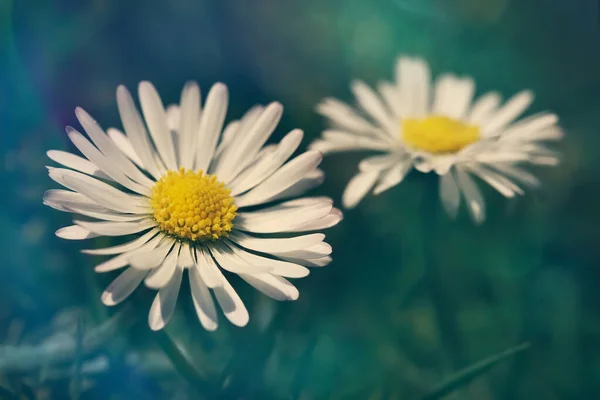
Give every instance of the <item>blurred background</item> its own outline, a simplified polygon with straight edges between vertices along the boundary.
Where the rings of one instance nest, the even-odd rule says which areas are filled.
[[[526,341],[532,346],[448,397],[456,399],[600,399],[600,298],[598,294],[600,251],[600,157],[600,14],[597,0],[253,0],[92,0],[0,0],[0,247],[0,399],[214,399],[417,399],[456,370]],[[277,100],[285,105],[284,117],[272,140],[278,140],[293,127],[305,129],[304,147],[320,134],[324,122],[313,112],[315,103],[327,95],[350,101],[349,81],[358,77],[370,84],[391,77],[397,54],[420,55],[429,61],[435,73],[450,71],[475,77],[478,93],[496,89],[507,97],[526,87],[537,93],[531,113],[548,109],[557,113],[567,134],[558,147],[565,157],[560,167],[535,170],[544,187],[509,201],[485,186],[489,218],[483,226],[472,225],[463,209],[455,222],[430,203],[429,177],[416,174],[385,194],[367,197],[340,225],[326,232],[334,250],[333,263],[296,282],[301,294],[297,302],[276,303],[232,278],[252,317],[248,327],[238,328],[223,322],[215,333],[206,333],[195,318],[189,295],[182,293],[176,315],[163,333],[152,333],[145,324],[152,293],[139,288],[133,301],[111,310],[102,305],[98,297],[114,274],[95,274],[92,268],[100,259],[81,255],[81,248],[100,247],[103,241],[69,242],[56,238],[53,231],[70,223],[69,215],[42,206],[43,191],[57,186],[46,175],[48,149],[72,150],[63,127],[77,124],[73,108],[81,105],[105,127],[120,126],[115,98],[116,85],[124,84],[134,91],[140,80],[153,81],[166,104],[175,103],[186,80],[197,80],[205,93],[214,81],[226,82],[230,90],[229,118],[238,117],[252,105]],[[359,154],[328,156],[322,164],[328,179],[315,193],[330,195],[339,206],[343,187],[356,170]],[[427,283],[427,264],[436,264],[443,285],[433,292]],[[445,326],[440,325],[435,306],[443,305]]]

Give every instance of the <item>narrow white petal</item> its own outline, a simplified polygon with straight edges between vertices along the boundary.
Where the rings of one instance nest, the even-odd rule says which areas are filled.
[[[488,119],[482,126],[483,131],[482,132],[486,137],[503,128],[510,123],[525,111],[532,102],[534,97],[532,92],[528,91],[522,91],[508,100],[504,106],[503,106]]]
[[[452,169],[448,173],[440,176],[440,185],[439,187],[442,204],[447,213],[454,219],[457,215],[458,208],[460,204],[460,192],[457,184]]]
[[[91,143],[80,133],[71,127],[67,127],[66,130],[70,139],[77,148],[95,165],[113,180],[125,187],[135,192],[145,195],[150,195],[150,188],[133,181],[121,172],[120,166],[107,158]]]
[[[429,110],[431,78],[431,74],[428,66],[423,60],[404,57],[400,57],[397,62],[396,67],[396,86],[399,92],[400,104],[399,115],[405,118],[416,118],[421,117],[427,114]]]
[[[269,199],[270,202],[275,201],[291,198],[303,195],[310,190],[321,185],[325,179],[325,175],[323,171],[319,169],[317,169],[308,173],[301,179],[297,182],[288,188],[273,197]]]
[[[84,129],[93,142],[111,164],[125,175],[145,187],[150,187],[153,183],[148,177],[144,175],[114,143],[105,133],[96,121],[86,112],[82,109],[78,107],[76,110],[76,115]]]
[[[317,105],[316,111],[320,114],[330,119],[336,127],[364,137],[377,138],[387,141],[389,144],[392,140],[388,133],[377,127],[358,114],[356,110],[344,103],[336,99],[331,98],[327,98]]]
[[[231,195],[235,196],[252,188],[262,182],[272,174],[287,161],[298,147],[303,137],[303,130],[296,129],[287,134],[273,152],[264,156],[255,164],[245,170],[229,185],[232,189]]]
[[[475,223],[480,224],[485,220],[485,203],[480,191],[470,176],[459,167],[457,167],[456,170],[457,182],[463,194],[471,217]]]
[[[170,131],[178,135],[180,134],[180,116],[181,112],[180,107],[176,104],[171,104],[166,108],[167,124]]]
[[[372,188],[380,175],[379,171],[375,170],[375,171],[362,172],[354,176],[349,182],[343,194],[342,201],[345,208],[354,208]]]
[[[152,219],[144,219],[144,220],[132,222],[99,222],[75,221],[77,224],[85,229],[98,234],[106,236],[118,236],[136,233],[149,229],[157,225]]]
[[[192,169],[194,162],[194,153],[199,133],[200,109],[201,105],[200,90],[199,86],[194,82],[188,82],[184,87],[181,94],[180,108],[178,125],[180,137],[179,144],[179,164],[187,169]]]
[[[261,264],[256,264],[248,262],[242,255],[238,248],[233,248],[229,245],[221,243],[215,243],[210,246],[210,251],[217,263],[221,268],[233,273],[239,274],[240,273],[260,273],[270,271],[273,267],[265,263]]]
[[[170,131],[167,125],[166,113],[161,99],[155,88],[150,82],[144,81],[139,84],[139,97],[144,117],[153,140],[160,155],[162,160],[167,168],[171,170],[176,170],[177,166],[174,146],[170,135]]]
[[[221,83],[216,83],[210,90],[207,96],[206,102],[201,116],[197,143],[195,147],[195,169],[207,171],[213,157],[219,137],[221,133],[228,105],[228,94],[227,87]]]
[[[224,277],[220,272],[218,267],[216,263],[207,249],[199,248],[195,248],[196,259],[196,263],[198,271],[204,282],[209,288],[213,288],[225,285],[224,284]]]
[[[109,128],[106,133],[119,149],[122,152],[133,162],[138,166],[143,169],[144,169],[143,163],[134,148],[130,140],[126,137],[124,133],[117,129],[113,128]]]
[[[43,196],[43,203],[51,207],[62,211],[71,212],[71,208],[77,208],[93,212],[101,212],[110,211],[106,208],[101,206],[79,193],[69,191],[60,189],[50,189],[45,192]]]
[[[82,194],[100,205],[113,210],[128,213],[142,213],[147,212],[151,209],[146,198],[127,194],[107,184],[88,176],[74,171],[55,169],[48,172],[50,176],[57,174],[67,187]]]
[[[512,198],[517,194],[522,194],[524,193],[522,189],[503,176],[480,165],[470,165],[469,168],[474,174],[478,176],[499,192],[504,196],[508,198]]]
[[[93,232],[78,225],[71,225],[73,226],[64,227],[57,230],[55,234],[59,237],[63,239],[72,240],[81,240],[88,239],[100,236],[100,234]]]
[[[247,310],[239,296],[226,279],[222,276],[223,282],[223,286],[213,288],[213,291],[217,300],[227,319],[236,326],[245,326],[249,320],[249,315]]]
[[[500,94],[496,92],[489,92],[478,99],[474,104],[468,116],[467,117],[467,121],[471,124],[475,125],[479,125],[488,120],[490,116],[494,113],[500,104],[501,100]]]
[[[237,273],[256,273],[267,272],[278,275],[293,278],[299,278],[307,276],[309,274],[309,270],[302,266],[296,264],[265,257],[253,254],[232,244],[229,247],[237,257],[249,264],[254,268],[240,271]]]
[[[214,331],[218,326],[218,320],[215,305],[210,293],[206,285],[202,279],[196,267],[188,269],[189,273],[189,280],[193,303],[200,322],[205,329],[209,331]]]
[[[323,201],[318,203],[299,207],[286,207],[285,203],[263,210],[255,212],[239,213],[236,218],[236,225],[237,229],[250,232],[261,233],[270,233],[292,231],[294,229],[324,217],[332,210],[332,205],[331,201]]]
[[[388,82],[381,82],[376,86],[379,92],[386,104],[389,110],[391,110],[394,115],[399,122],[402,114],[402,102],[400,91],[395,84]]]
[[[303,176],[316,168],[322,160],[322,156],[321,152],[309,151],[296,157],[287,163],[276,172],[256,187],[245,194],[235,198],[235,202],[238,207],[252,206],[266,202],[281,192],[290,187],[303,178]]]
[[[142,269],[152,269],[162,264],[175,243],[175,240],[171,238],[164,238],[154,249],[146,249],[146,251],[139,251],[132,255],[130,258],[131,265],[135,268]]]
[[[253,125],[264,110],[264,106],[256,105],[249,109],[239,121],[231,121],[226,127],[223,133],[218,147],[215,154],[220,157],[211,165],[211,173],[218,169],[218,164],[221,156],[225,149],[235,144],[234,137],[237,137],[238,133],[247,132],[249,128]]]
[[[320,242],[320,243],[301,249],[286,252],[280,251],[273,252],[272,254],[278,257],[289,257],[301,259],[315,259],[324,257],[330,255],[332,251],[331,247],[328,243]],[[273,270],[272,273],[276,273]]]
[[[556,131],[556,125],[558,122],[558,118],[555,114],[541,113],[521,120],[511,125],[503,132],[501,134],[500,141],[522,141],[539,140],[538,138],[546,136],[552,137]]]
[[[397,132],[399,123],[396,119],[383,103],[379,97],[371,88],[361,81],[355,81],[351,83],[351,88],[360,107],[367,113],[382,127],[384,131],[391,135],[395,135]]]
[[[146,275],[148,271],[142,271],[131,268],[128,268],[123,272],[106,288],[101,297],[102,303],[108,306],[113,306],[118,304],[127,298],[140,284]]]
[[[299,292],[295,286],[282,277],[264,273],[266,274],[256,274],[250,275],[246,274],[242,274],[239,276],[252,286],[266,295],[276,300],[282,301],[291,300],[297,300],[299,296]]]
[[[329,264],[333,259],[329,256],[325,256],[325,257],[313,259],[309,259],[290,257],[281,257],[287,261],[295,263],[309,267],[323,267]]]
[[[159,267],[153,270],[144,281],[145,285],[150,288],[159,289],[167,285],[171,279],[178,265],[178,260],[181,247],[181,242],[176,242],[170,252]]]
[[[500,172],[529,186],[534,187],[539,187],[540,183],[539,179],[530,173],[516,166],[509,164],[494,164],[489,166],[494,168]]]
[[[121,119],[127,136],[136,152],[143,164],[143,166],[155,179],[159,179],[162,174],[161,166],[156,162],[154,149],[143,121],[135,105],[130,93],[122,84],[117,90],[117,103]]]
[[[93,176],[99,177],[105,179],[109,177],[104,173],[95,165],[91,162],[81,157],[74,154],[62,151],[56,150],[51,150],[46,153],[49,158],[58,163],[68,168]]]
[[[194,259],[193,249],[190,245],[186,243],[182,243],[180,252],[179,257],[177,262],[179,266],[186,267],[190,267],[195,266],[196,262]]]
[[[412,167],[412,159],[406,158],[401,161],[382,175],[378,184],[374,187],[373,192],[374,195],[377,195],[399,184],[406,176]]]
[[[289,229],[288,232],[304,232],[329,228],[334,226],[342,220],[343,216],[342,212],[339,209],[333,208],[326,216],[312,221],[307,222],[292,229]]]
[[[219,158],[225,148],[230,145],[233,139],[240,130],[241,125],[241,121],[235,120],[228,123],[225,127],[221,136],[221,140],[218,145],[216,151],[215,149],[215,154],[214,158],[217,159]]]
[[[126,266],[130,264],[130,258],[138,254],[149,251],[153,250],[159,243],[163,239],[163,235],[160,234],[138,247],[130,250],[110,259],[105,261],[102,263],[95,266],[94,270],[99,273],[106,272],[121,268]]]
[[[136,222],[148,218],[138,214],[139,215],[126,214],[114,212],[110,210],[100,211],[90,211],[83,208],[73,207],[69,207],[68,210],[73,213],[105,221],[118,222]]]
[[[215,173],[226,183],[231,182],[243,168],[244,168],[251,162],[273,132],[278,124],[284,109],[280,103],[275,102],[268,105],[256,120],[243,135],[239,137],[229,146],[224,151],[220,159]]]
[[[175,272],[168,283],[160,289],[153,302],[150,310],[148,320],[150,328],[155,331],[163,329],[172,317],[176,304],[180,288],[183,272],[183,268],[176,268]]]
[[[322,242],[325,238],[325,235],[321,233],[304,235],[286,238],[261,238],[251,236],[237,230],[231,233],[230,238],[232,241],[241,246],[251,250],[267,253],[282,252],[291,252],[297,250],[303,249]]]
[[[155,228],[136,239],[127,243],[115,246],[99,249],[90,249],[82,250],[82,253],[93,255],[107,255],[124,253],[138,248],[145,244],[156,235],[160,231],[156,228]]]
[[[405,156],[404,154],[396,153],[391,153],[387,154],[379,155],[368,157],[360,161],[359,166],[359,171],[362,172],[375,171],[375,170],[379,171],[384,170],[389,168],[404,158]]]

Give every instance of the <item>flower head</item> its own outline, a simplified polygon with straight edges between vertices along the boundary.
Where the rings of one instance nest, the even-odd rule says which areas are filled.
[[[341,212],[334,208],[330,199],[322,197],[293,198],[322,183],[324,174],[317,168],[322,158],[318,151],[309,151],[290,159],[304,135],[300,130],[292,130],[278,144],[264,145],[278,124],[283,108],[279,103],[253,107],[238,121],[232,121],[223,129],[228,102],[228,93],[225,84],[214,84],[201,111],[199,87],[194,83],[187,84],[182,91],[181,104],[170,106],[166,111],[156,89],[148,81],[139,84],[139,95],[143,116],[139,113],[129,92],[122,86],[117,89],[117,102],[125,133],[113,128],[105,132],[86,112],[78,107],[76,114],[88,137],[68,126],[67,135],[84,157],[62,151],[50,150],[47,156],[65,168],[49,167],[49,176],[68,190],[49,189],[44,196],[44,203],[56,209],[79,215],[73,225],[58,230],[57,235],[62,238],[76,240],[104,236],[137,235],[133,241],[104,249],[83,250],[89,254],[114,256],[95,267],[97,273],[124,269],[102,294],[102,301],[109,306],[123,302],[143,281],[147,287],[158,290],[149,315],[149,326],[155,330],[164,328],[173,313],[184,271],[188,271],[192,299],[201,324],[208,330],[216,329],[218,320],[213,295],[226,317],[235,325],[244,326],[248,321],[249,315],[242,301],[228,281],[223,270],[236,274],[263,293],[278,300],[296,300],[300,292],[285,278],[300,278],[309,274],[307,267],[324,266],[330,262],[331,247],[325,242],[323,234],[313,232],[336,225],[342,218]]]
[[[311,145],[312,149],[328,153],[358,150],[366,150],[381,153],[362,160],[359,165],[359,172],[348,184],[343,197],[344,207],[352,208],[371,191],[378,194],[400,183],[413,167],[421,172],[435,171],[440,177],[440,192],[443,205],[451,216],[456,216],[462,195],[473,220],[479,224],[485,220],[485,203],[472,176],[480,178],[507,198],[525,193],[521,186],[535,186],[539,184],[535,177],[521,167],[526,164],[553,165],[558,164],[558,155],[545,146],[546,141],[561,139],[562,135],[556,115],[546,112],[518,120],[534,99],[530,91],[519,92],[501,106],[501,95],[492,91],[474,100],[475,85],[473,79],[449,74],[442,75],[432,83],[429,66],[422,59],[401,57],[397,61],[395,82],[381,82],[375,92],[363,82],[356,81],[351,86],[359,108],[355,109],[336,99],[329,98],[318,104],[317,111],[331,121],[331,128],[323,132],[322,137]]]

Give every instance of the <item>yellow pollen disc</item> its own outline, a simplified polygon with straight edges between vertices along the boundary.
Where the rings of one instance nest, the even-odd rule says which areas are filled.
[[[234,199],[230,195],[231,191],[221,182],[217,180],[215,175],[207,175],[201,171],[193,172],[182,168],[177,171],[169,171],[158,180],[153,187],[150,203],[154,211],[153,215],[161,230],[166,234],[178,239],[196,242],[215,240],[223,236],[227,237],[233,226],[233,221],[236,215],[237,207],[234,203]]]
[[[416,149],[437,154],[456,152],[480,139],[480,130],[477,126],[471,125],[443,116],[438,116],[435,115],[421,119],[406,119],[402,121],[403,140],[410,146]]]

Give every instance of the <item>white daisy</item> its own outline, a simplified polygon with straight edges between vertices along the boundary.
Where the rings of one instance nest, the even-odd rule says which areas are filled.
[[[44,203],[54,208],[98,220],[94,221],[76,219],[75,224],[56,231],[60,238],[76,240],[102,236],[139,235],[135,240],[113,247],[83,251],[87,254],[116,256],[96,266],[97,273],[126,268],[102,293],[102,302],[110,307],[122,302],[142,283],[158,292],[149,312],[149,325],[154,331],[163,328],[173,313],[184,270],[188,269],[192,298],[201,324],[208,330],[217,329],[217,314],[211,290],[224,314],[234,325],[243,326],[248,322],[249,315],[242,301],[221,271],[234,273],[265,294],[277,300],[296,300],[300,293],[286,278],[300,278],[309,274],[307,267],[320,267],[329,263],[331,250],[322,233],[304,233],[331,227],[342,219],[342,213],[333,207],[330,198],[312,197],[288,200],[322,183],[324,175],[318,167],[323,155],[316,151],[308,151],[288,161],[299,145],[304,133],[299,130],[290,131],[277,145],[264,145],[276,127],[282,114],[282,106],[277,102],[252,108],[238,121],[231,122],[222,130],[228,104],[228,93],[225,84],[215,84],[209,92],[201,113],[199,87],[194,83],[187,84],[182,92],[180,105],[165,109],[156,89],[148,81],[139,84],[139,96],[144,119],[139,113],[129,92],[122,86],[117,89],[117,102],[125,133],[111,128],[107,133],[81,108],[76,109],[77,118],[91,141],[73,128],[67,127],[68,137],[86,158],[61,151],[48,151],[48,157],[67,168],[49,168],[50,177],[69,190],[48,190],[44,196]]]
[[[451,216],[456,216],[462,193],[474,222],[481,223],[485,218],[485,206],[483,198],[472,176],[477,176],[508,198],[524,192],[519,185],[534,186],[540,184],[534,176],[520,167],[524,164],[557,165],[558,155],[545,147],[543,142],[562,138],[562,133],[557,125],[558,117],[550,113],[541,113],[516,121],[532,102],[533,96],[530,91],[521,91],[501,106],[501,96],[496,92],[490,92],[474,100],[475,83],[471,78],[445,74],[432,83],[430,69],[422,59],[402,57],[397,60],[395,82],[381,82],[376,92],[360,81],[353,82],[352,89],[360,110],[355,109],[336,99],[327,98],[317,106],[317,111],[331,121],[332,128],[323,132],[322,137],[311,145],[312,149],[327,153],[357,150],[369,150],[383,153],[363,159],[359,165],[359,172],[348,184],[343,196],[343,205],[349,208],[354,207],[369,191],[378,194],[400,183],[413,166],[420,172],[435,171],[440,177],[440,194],[443,205]]]

